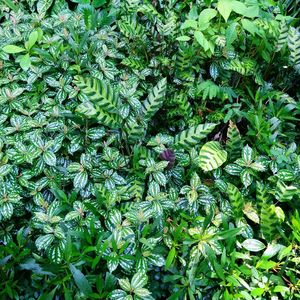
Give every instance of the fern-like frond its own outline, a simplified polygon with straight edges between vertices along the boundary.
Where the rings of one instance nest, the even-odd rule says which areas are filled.
[[[145,40],[146,38],[146,32],[144,28],[141,24],[139,24],[135,18],[128,16],[124,16],[118,23],[118,25],[121,32],[122,33],[128,38],[138,38],[142,40]]]
[[[234,216],[237,218],[239,218],[243,216],[244,200],[241,193],[240,192],[237,187],[232,184],[229,183],[227,186],[227,191],[230,202]]]
[[[284,46],[287,42],[288,39],[289,29],[285,21],[283,21],[280,23],[279,34],[277,41],[276,47],[276,51],[280,51]]]
[[[74,82],[81,90],[81,91],[88,100],[77,107],[77,111],[90,117],[96,116],[98,122],[112,128],[116,128],[120,126],[120,117],[118,113],[119,104],[117,96],[112,87],[106,84],[105,82],[95,78],[85,78],[81,76],[76,76]]]
[[[228,151],[231,162],[232,161],[236,159],[240,156],[241,148],[242,150],[243,144],[241,138],[240,133],[236,125],[231,121],[229,121],[229,125],[227,133],[226,150]]]
[[[270,202],[270,198],[267,192],[267,189],[265,185],[258,181],[256,183],[256,204],[259,212],[260,212],[262,208],[265,204],[269,204]]]
[[[140,59],[131,57],[127,57],[129,58],[126,58],[122,60],[122,64],[127,66],[131,68],[132,69],[142,70],[146,67],[145,66]]]
[[[246,76],[252,75],[255,73],[257,66],[255,61],[251,59],[243,59],[241,60],[237,58],[230,61],[224,65],[224,69],[231,70],[239,73]]]
[[[275,212],[274,207],[274,205],[270,205],[266,203],[264,203],[261,209],[260,218],[261,222],[260,223],[261,230],[264,238],[269,242],[273,241],[276,237],[278,233],[276,227],[278,224],[278,219]]]
[[[297,72],[300,73],[300,33],[298,29],[291,27],[293,28],[290,28],[288,39],[288,45],[290,52],[290,62],[294,67]]]
[[[98,106],[110,112],[117,112],[118,108],[118,98],[115,92],[111,86],[106,84],[102,79],[102,81],[98,79],[92,78],[85,78],[81,76],[76,76],[74,82],[89,99],[93,103],[94,103]]]
[[[163,103],[165,97],[167,86],[167,82],[166,78],[162,78],[152,90],[145,101],[142,104],[143,111],[145,120],[149,120],[161,107]]]
[[[194,146],[199,143],[200,140],[206,137],[209,133],[213,131],[213,130],[217,124],[211,123],[204,123],[206,124],[201,124],[197,126],[194,126],[181,132],[175,136],[174,142],[175,146],[181,146],[187,148]]]
[[[145,132],[145,130],[144,126],[143,126],[137,122],[136,118],[132,116],[129,116],[126,120],[124,127],[129,143],[134,143],[141,139],[143,136]]]

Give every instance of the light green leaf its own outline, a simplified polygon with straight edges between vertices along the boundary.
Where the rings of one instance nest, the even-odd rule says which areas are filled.
[[[181,41],[189,41],[191,38],[188,36],[184,35],[184,36],[177,37],[176,40]]]
[[[258,28],[254,23],[254,22],[247,19],[242,19],[242,21],[241,22],[244,29],[253,35],[256,35],[254,34],[259,33],[259,29]]]
[[[149,290],[144,288],[138,288],[134,290],[134,293],[139,297],[141,297],[141,299],[145,299],[145,297],[149,296],[151,294]]]
[[[259,261],[258,261],[256,265],[256,268],[260,269],[264,269],[267,270],[271,269],[275,267],[277,263],[273,261],[270,261],[263,259]]]
[[[86,116],[87,117],[93,117],[97,115],[97,111],[94,106],[93,103],[89,102],[90,101],[86,101],[82,103],[76,108],[76,112],[77,112]]]
[[[26,51],[27,50],[18,46],[12,45],[7,45],[3,47],[2,50],[7,53],[12,54],[18,53]]]
[[[165,270],[168,270],[170,267],[175,257],[176,253],[176,249],[173,247],[172,247],[168,254],[167,259],[166,257]]]
[[[238,14],[239,14],[245,17],[251,18],[258,17],[259,15],[259,6],[257,5],[253,5],[248,7],[243,3],[239,1],[232,1],[231,6],[232,10]]]
[[[210,171],[216,169],[222,165],[227,159],[227,153],[224,149],[223,151],[219,142],[211,141],[212,142],[208,142],[201,148],[200,153],[200,167],[205,171]]]
[[[21,68],[26,71],[28,70],[31,65],[31,62],[29,54],[26,54],[22,56],[19,61],[20,63]]]
[[[207,40],[201,31],[195,31],[194,35],[198,43],[203,47],[205,51],[211,50],[212,54],[214,51],[214,46],[211,42]]]
[[[181,30],[189,28],[197,29],[198,23],[197,25],[197,21],[193,20],[187,20],[181,25],[180,29],[183,29]]]
[[[139,272],[135,274],[132,278],[131,282],[131,286],[134,290],[135,289],[141,288],[146,285],[148,279],[146,274],[142,272]]]
[[[230,46],[237,38],[237,32],[236,28],[238,25],[239,24],[235,22],[233,23],[232,23],[227,27],[225,37],[226,35],[226,42],[227,46]]]
[[[246,203],[243,210],[244,214],[251,220],[256,223],[259,223],[260,222],[258,214],[256,210],[252,205],[250,201],[249,203]]]
[[[243,184],[246,188],[250,186],[253,180],[253,178],[250,174],[247,169],[246,169],[242,171],[240,175],[241,179],[241,180]]]
[[[120,287],[125,291],[129,291],[128,292],[131,290],[131,286],[129,281],[127,277],[126,279],[120,279],[118,280],[119,282]]]
[[[217,15],[217,11],[214,9],[208,8],[203,10],[202,10],[199,16],[198,23],[198,29],[200,30],[204,30],[208,28],[209,27],[209,23],[211,19],[212,19]]]
[[[263,243],[256,239],[246,239],[242,244],[242,245],[246,250],[254,252],[258,252],[262,250],[266,247]]]
[[[38,38],[38,31],[36,31],[32,32],[29,36],[29,40],[25,43],[25,48],[26,46],[27,50],[29,50],[33,47],[36,42]]]
[[[217,4],[217,8],[219,12],[223,17],[226,22],[227,22],[228,19],[232,10],[232,0],[219,0]]]

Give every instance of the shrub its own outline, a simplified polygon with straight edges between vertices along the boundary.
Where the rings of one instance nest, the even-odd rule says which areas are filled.
[[[270,5],[268,1],[232,1],[228,0],[184,1],[95,0],[91,1],[36,0],[15,2],[4,0],[1,5],[0,54],[0,255],[1,299],[170,299],[294,299],[300,297],[299,259],[300,231],[299,203],[300,156],[298,147],[300,47],[299,19],[290,2]]]

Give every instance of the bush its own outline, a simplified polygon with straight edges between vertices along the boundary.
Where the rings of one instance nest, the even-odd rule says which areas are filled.
[[[296,8],[288,1],[270,6],[270,1],[258,0],[233,1],[229,0],[182,1],[96,0],[91,1],[35,0],[15,2],[4,0],[0,7],[0,182],[0,299],[146,299],[300,299],[299,255],[300,241],[299,190],[300,186],[299,121],[300,36]]]

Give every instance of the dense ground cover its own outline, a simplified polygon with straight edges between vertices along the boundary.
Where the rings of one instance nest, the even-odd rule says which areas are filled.
[[[300,159],[299,150],[300,42],[298,1],[245,0],[164,1],[102,0],[70,2],[62,0],[1,1],[0,10],[0,299],[137,299],[300,299]]]

